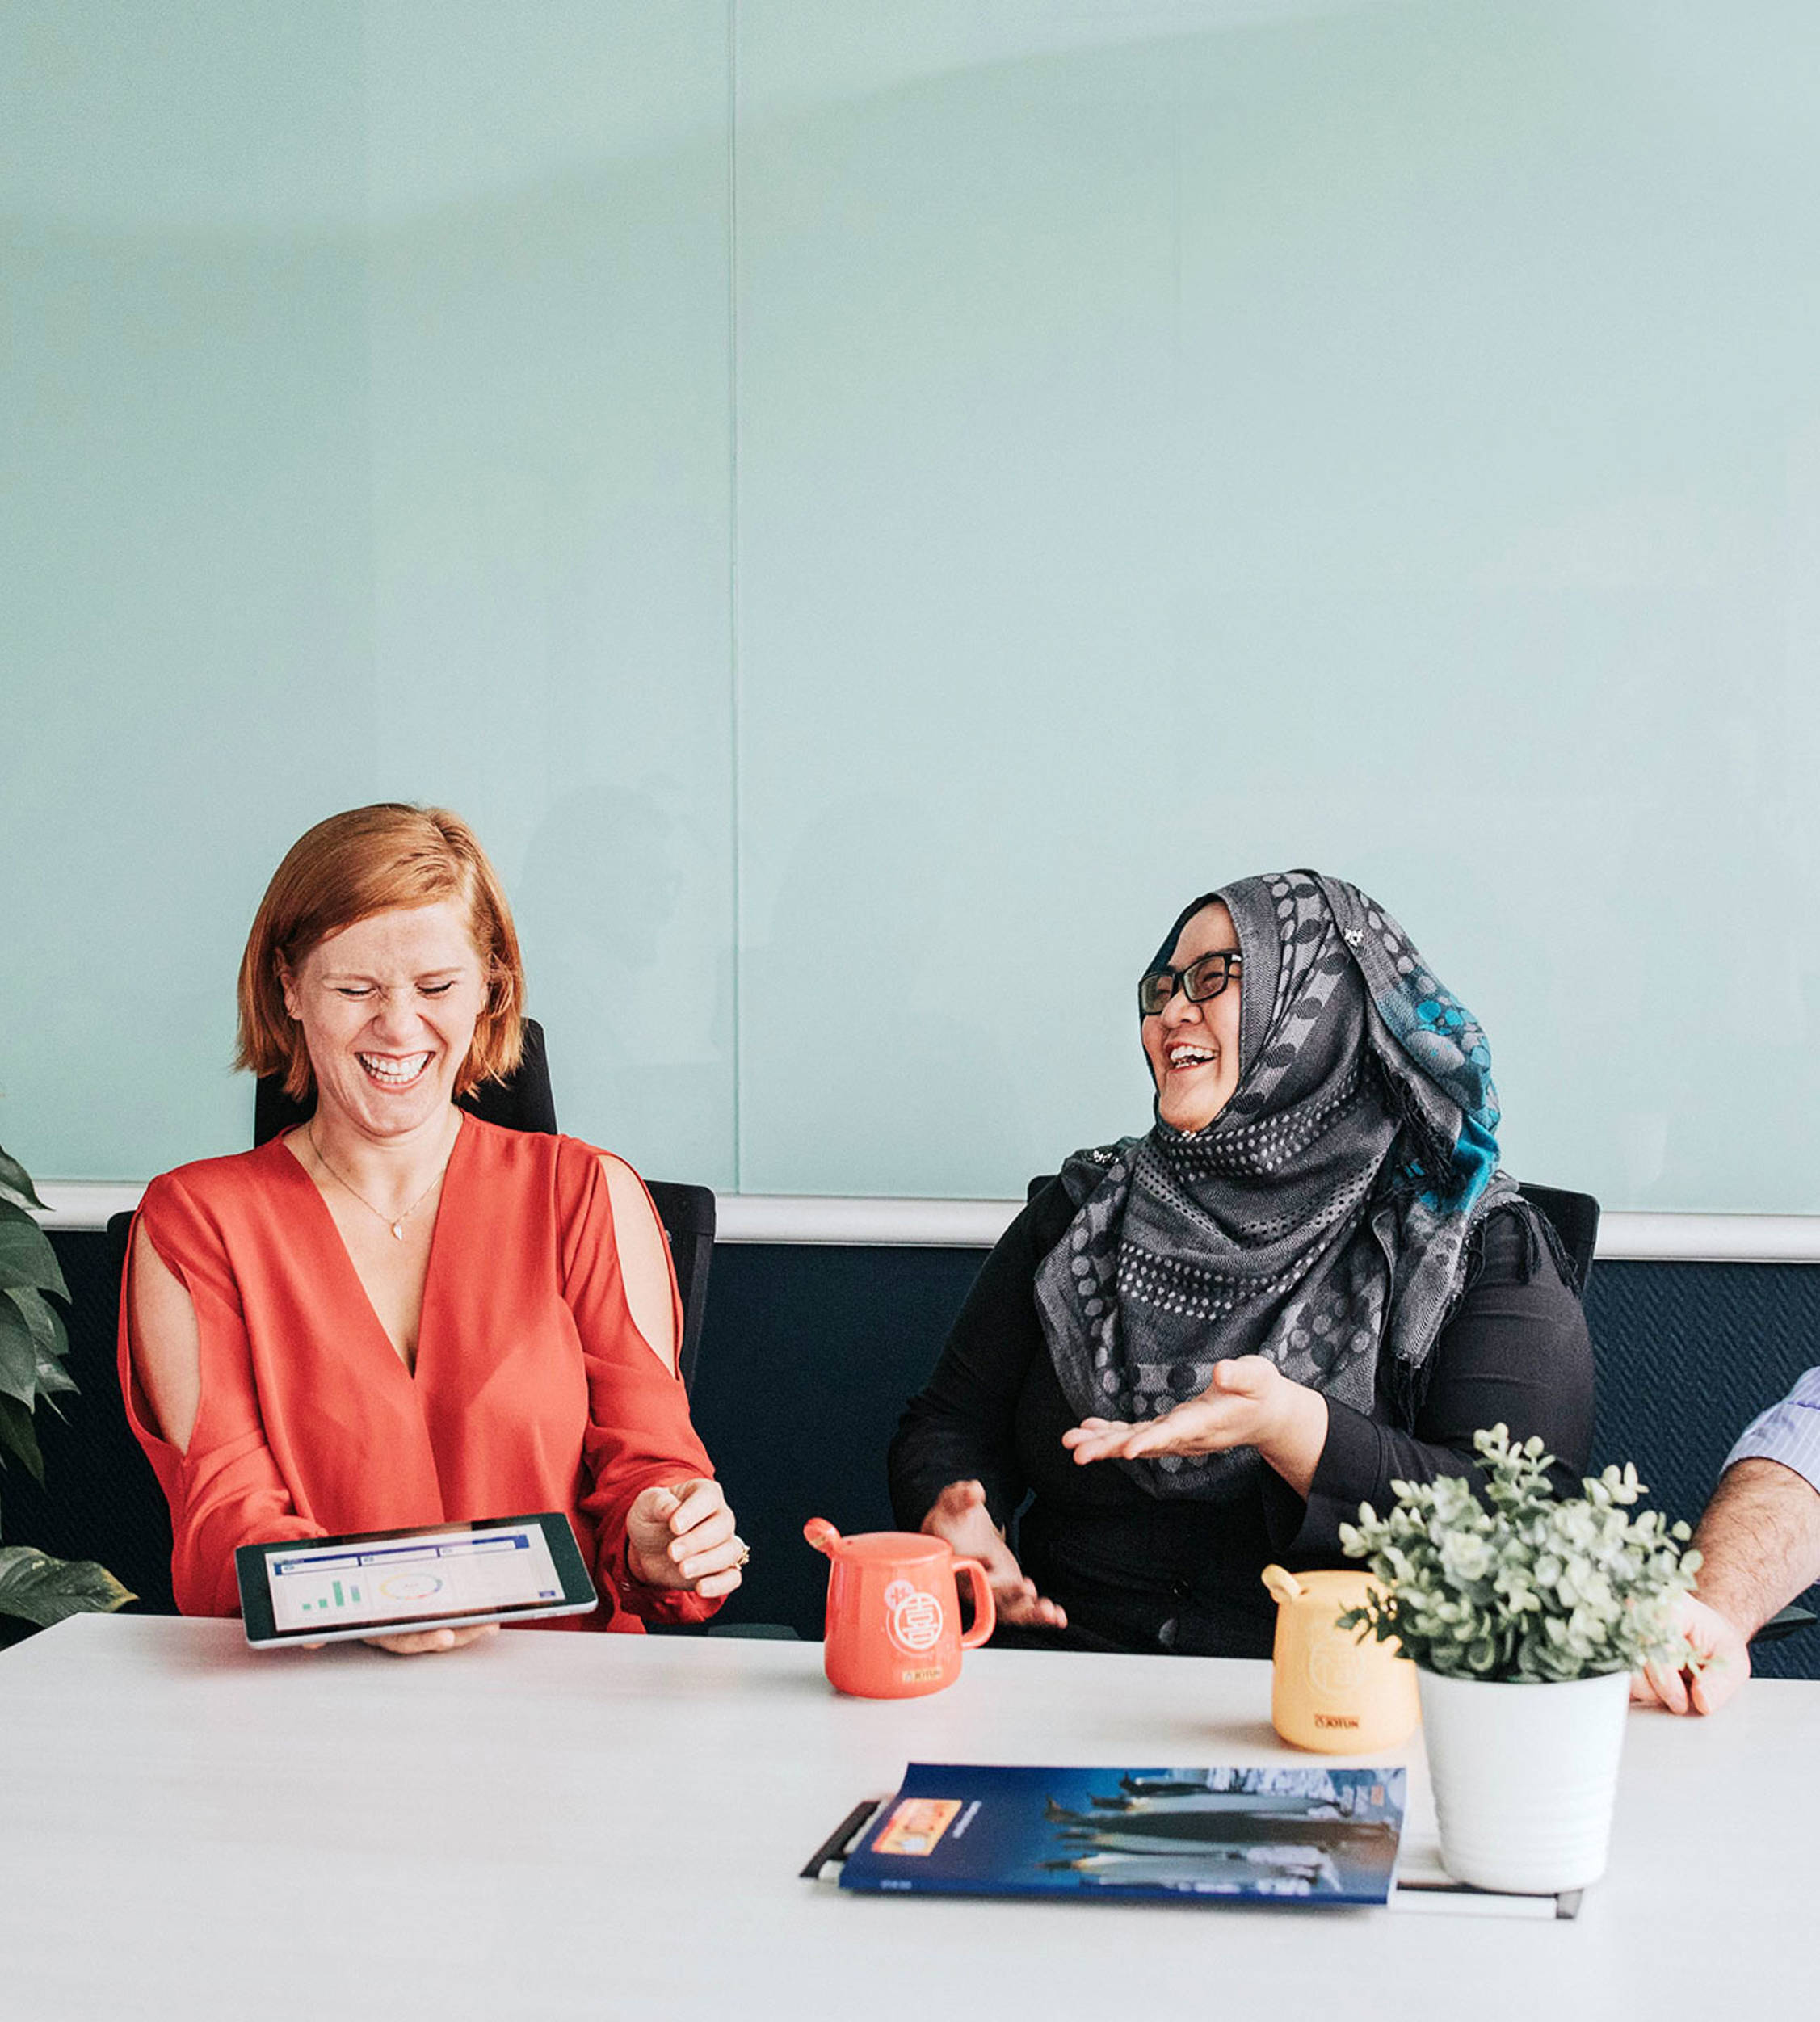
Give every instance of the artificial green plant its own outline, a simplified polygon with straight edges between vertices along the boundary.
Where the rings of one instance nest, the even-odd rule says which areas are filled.
[[[69,1344],[63,1322],[49,1295],[68,1302],[69,1294],[53,1248],[28,1210],[44,1208],[23,1167],[0,1149],[0,1466],[11,1457],[41,1484],[44,1468],[33,1419],[39,1403],[59,1412],[57,1397],[77,1389],[64,1365]],[[0,1545],[0,1612],[44,1627],[76,1612],[113,1610],[135,1597],[98,1563],[57,1560],[29,1546]]]
[[[1362,1504],[1359,1524],[1339,1527],[1346,1555],[1366,1560],[1384,1589],[1339,1619],[1342,1625],[1400,1642],[1403,1654],[1443,1676],[1511,1682],[1568,1681],[1690,1658],[1688,1643],[1674,1623],[1676,1598],[1692,1588],[1700,1554],[1680,1549],[1691,1535],[1685,1523],[1668,1524],[1659,1511],[1629,1512],[1646,1492],[1631,1464],[1583,1480],[1581,1495],[1557,1499],[1547,1476],[1552,1460],[1538,1437],[1513,1446],[1503,1424],[1474,1435],[1483,1478],[1480,1496],[1466,1479],[1448,1476],[1426,1484],[1393,1482],[1397,1503],[1385,1517]]]

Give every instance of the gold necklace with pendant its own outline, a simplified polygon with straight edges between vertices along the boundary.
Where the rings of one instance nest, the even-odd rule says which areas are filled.
[[[404,1224],[421,1207],[443,1178],[454,1148],[452,1141],[440,1167],[424,1191],[395,1218],[378,1209],[327,1160],[313,1136],[313,1116],[305,1127],[305,1133],[317,1162],[357,1201],[387,1225],[394,1239],[404,1241]]]

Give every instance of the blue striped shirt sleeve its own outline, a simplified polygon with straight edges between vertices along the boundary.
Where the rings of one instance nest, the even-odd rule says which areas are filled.
[[[1820,1366],[1805,1371],[1785,1398],[1763,1413],[1748,1427],[1726,1458],[1725,1468],[1745,1458],[1765,1458],[1779,1462],[1800,1473],[1820,1492]]]

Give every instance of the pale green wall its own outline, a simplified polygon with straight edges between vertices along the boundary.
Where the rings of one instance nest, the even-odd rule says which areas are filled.
[[[225,1075],[237,949],[264,876],[309,820],[381,794],[448,799],[476,821],[515,891],[565,1122],[664,1174],[765,1191],[1010,1194],[1073,1146],[1143,1125],[1129,985],[1179,902],[1228,876],[1298,861],[1343,871],[1385,898],[1491,1032],[1513,1167],[1629,1206],[1820,1210],[1820,964],[1810,927],[1820,891],[1820,15],[1798,2],[991,4],[438,4],[21,6],[0,0],[6,254],[6,710],[0,753],[0,1137],[44,1175],[128,1177],[243,1141],[248,1097]]]

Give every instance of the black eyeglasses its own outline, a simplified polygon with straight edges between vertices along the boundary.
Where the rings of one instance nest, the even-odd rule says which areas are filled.
[[[1200,958],[1180,972],[1165,968],[1146,973],[1137,985],[1141,1017],[1158,1015],[1171,1000],[1178,987],[1184,989],[1191,1003],[1204,1003],[1221,994],[1234,975],[1242,970],[1242,956],[1238,950],[1217,950]]]

